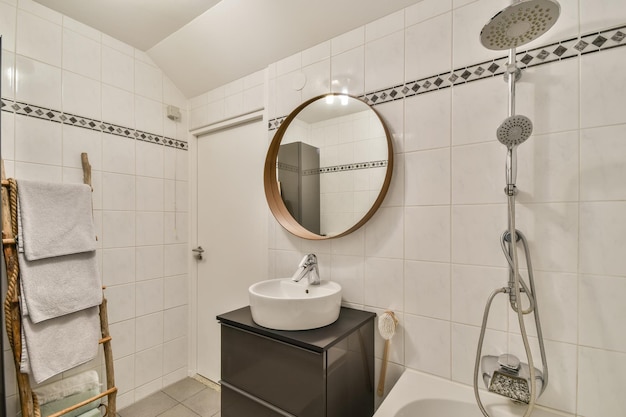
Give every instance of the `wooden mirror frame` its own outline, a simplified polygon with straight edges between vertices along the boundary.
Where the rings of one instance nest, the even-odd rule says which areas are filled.
[[[311,98],[300,105],[287,116],[278,129],[268,149],[264,167],[264,189],[269,208],[279,224],[292,234],[301,238],[312,240],[325,240],[345,236],[357,230],[371,218],[381,205],[387,193],[391,181],[394,164],[394,155],[391,135],[386,124],[379,113],[372,107],[357,97],[338,93],[330,93]],[[376,199],[366,214],[359,221],[343,232],[330,236],[319,235],[310,231],[298,223],[289,212],[282,199],[277,179],[276,168],[278,154],[282,140],[290,124],[302,110],[312,103],[329,96],[348,97],[361,101],[368,106],[370,110],[374,112],[383,127],[387,141],[387,157],[388,163],[384,181]]]

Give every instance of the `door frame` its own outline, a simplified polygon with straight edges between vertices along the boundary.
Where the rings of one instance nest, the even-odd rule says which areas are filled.
[[[261,108],[245,114],[195,129],[190,131],[189,150],[190,154],[189,163],[189,202],[190,212],[188,253],[191,254],[191,249],[198,245],[198,198],[197,194],[198,156],[198,140],[200,136],[239,126],[240,125],[265,119],[265,110]],[[198,368],[197,352],[198,335],[197,331],[198,321],[198,303],[196,298],[198,285],[197,261],[189,255],[188,266],[189,285],[188,290],[188,376],[196,376]]]

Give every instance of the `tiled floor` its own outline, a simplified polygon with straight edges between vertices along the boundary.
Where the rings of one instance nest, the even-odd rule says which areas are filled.
[[[165,388],[160,391],[130,406],[120,410],[116,413],[120,417],[220,417],[220,393],[212,388],[192,378],[187,378]]]

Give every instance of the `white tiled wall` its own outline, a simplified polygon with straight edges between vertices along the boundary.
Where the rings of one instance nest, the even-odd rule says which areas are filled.
[[[400,318],[400,327],[393,340],[387,387],[392,387],[405,365],[470,385],[483,305],[490,291],[506,284],[506,266],[498,241],[507,219],[503,192],[505,148],[495,140],[495,130],[506,116],[507,92],[500,76],[376,105],[390,127],[396,153],[394,178],[383,206],[366,226],[346,237],[316,243],[291,236],[270,219],[270,276],[289,276],[303,253],[317,252],[322,275],[342,283],[346,305],[378,312],[393,308]],[[517,110],[534,120],[534,135],[519,148],[518,228],[530,239],[550,368],[550,382],[540,404],[583,417],[618,417],[626,407],[626,342],[622,330],[626,309],[620,298],[626,277],[624,250],[626,195],[623,158],[626,115],[624,111],[626,50],[622,47],[529,68],[518,85]],[[330,91],[360,95],[503,56],[481,47],[477,35],[490,16],[509,4],[508,0],[427,0],[287,58],[261,71],[189,100],[189,127],[184,98],[145,54],[29,0],[0,0],[0,30],[3,36],[2,97],[185,141],[187,127],[198,128],[266,107],[269,119],[284,116],[306,99]],[[109,299],[120,406],[127,405],[186,374],[187,314],[187,152],[2,111],[2,152],[10,177],[81,182],[79,152],[88,152],[93,169],[95,219],[101,231],[100,261]],[[626,10],[622,0],[561,0],[561,19],[550,32],[526,47],[531,48],[626,24]],[[495,300],[484,347],[489,353],[510,352],[523,356],[515,319],[502,299]],[[174,123],[163,116],[167,103],[183,108],[183,123]],[[7,372],[9,406],[15,411],[17,403],[11,368]],[[302,72],[308,81],[300,91],[292,86]],[[376,355],[381,358],[383,341],[376,339]],[[5,363],[11,363],[9,351],[4,351]]]
[[[9,177],[60,182],[82,182],[80,154],[87,151],[93,169],[94,215],[99,232],[100,247],[98,253],[102,277],[109,303],[109,320],[113,343],[119,409],[187,375],[187,329],[188,281],[187,270],[188,152],[158,143],[142,141],[14,113],[2,110],[2,154]],[[0,32],[3,37],[2,98],[88,118],[181,141],[187,141],[187,100],[144,53],[29,0],[0,0]],[[9,416],[16,416],[18,405],[12,359],[5,339],[5,362]],[[167,105],[174,105],[182,109],[182,121],[177,123],[165,118]],[[90,366],[101,370],[101,357]]]
[[[498,238],[506,226],[506,200],[503,192],[506,149],[496,139],[495,130],[507,116],[507,87],[500,75],[377,105],[388,124],[394,140],[396,166],[391,187],[383,206],[365,227],[346,237],[329,241],[307,241],[291,236],[270,218],[270,277],[289,277],[303,253],[316,252],[322,276],[342,283],[346,305],[378,312],[393,308],[400,317],[400,327],[393,340],[387,387],[391,387],[406,366],[471,385],[473,366],[483,309],[490,291],[506,285],[508,275]],[[550,383],[539,404],[582,417],[618,417],[624,415],[626,378],[626,340],[622,331],[626,310],[621,295],[626,289],[626,266],[623,237],[626,233],[625,145],[626,121],[623,99],[626,95],[626,48],[620,47],[527,68],[517,86],[517,112],[534,120],[534,135],[519,148],[517,224],[530,241],[550,371]],[[423,0],[408,8],[270,65],[266,100],[269,120],[284,116],[303,101],[320,93],[345,91],[356,96],[502,57],[507,53],[488,51],[477,40],[482,27],[496,12],[510,4],[509,0]],[[622,0],[561,0],[561,18],[549,32],[524,48],[531,49],[626,24],[626,9]],[[524,357],[516,318],[503,298],[495,300],[489,320],[484,353],[508,352]],[[308,81],[303,89],[295,91],[291,82],[303,73]],[[539,358],[532,321],[527,320],[535,358]],[[213,93],[209,92],[192,101],[205,103]],[[382,339],[377,339],[376,356],[382,357]]]
[[[193,98],[189,101],[190,111],[190,117],[189,126],[192,130],[229,119],[244,114],[259,110],[264,107],[263,99],[264,95],[264,71],[259,71],[243,78]]]

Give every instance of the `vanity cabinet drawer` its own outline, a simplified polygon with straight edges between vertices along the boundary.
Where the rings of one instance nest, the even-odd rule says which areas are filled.
[[[318,417],[326,415],[325,407],[326,403],[325,354],[312,351],[223,324],[221,328],[222,345],[221,354],[221,373],[223,382],[298,417]]]
[[[222,383],[221,392],[221,417],[239,417],[243,416],[266,417],[285,417],[287,414],[280,413],[249,397],[223,384]]]

